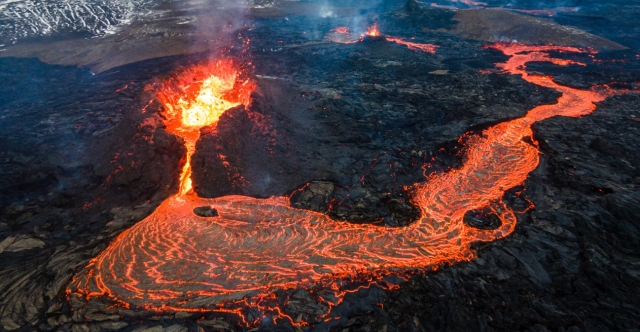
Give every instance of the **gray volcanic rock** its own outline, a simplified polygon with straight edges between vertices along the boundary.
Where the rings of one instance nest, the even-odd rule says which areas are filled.
[[[27,250],[44,247],[45,243],[41,240],[36,238],[20,236],[16,237],[11,236],[4,239],[0,244],[0,254],[5,251],[8,252],[16,252],[24,250]]]
[[[304,187],[294,192],[291,196],[291,202],[293,207],[312,210],[320,212],[327,212],[331,200],[334,194],[335,186],[332,182],[314,181]]]
[[[197,207],[193,210],[194,214],[195,214],[202,217],[217,217],[218,213],[216,209],[209,206],[205,206],[201,207]]]
[[[115,32],[119,25],[128,23],[136,17],[141,15],[153,5],[154,0],[128,0],[106,1],[69,0],[57,1],[13,0],[0,2],[0,44],[16,42],[23,39],[68,33],[72,33],[93,36],[97,36]]]
[[[613,42],[602,37],[585,32],[576,28],[564,26],[547,19],[528,16],[502,10],[484,9],[482,10],[468,10],[458,11],[453,19],[459,23],[450,32],[460,37],[491,42],[499,41],[510,42],[515,41],[527,44],[547,44],[586,47],[591,47],[603,50],[619,50],[626,49],[626,46]]]
[[[6,84],[0,85],[1,150],[0,183],[0,321],[4,330],[34,328],[49,329],[71,323],[72,312],[62,312],[65,288],[75,271],[83,266],[117,234],[152,211],[157,204],[177,189],[180,160],[186,151],[181,143],[156,125],[148,126],[155,114],[141,112],[145,105],[143,87],[150,78],[167,69],[167,63],[158,62],[140,72],[130,67],[127,73],[136,76],[136,82],[129,76],[121,76],[113,72],[103,76],[68,67],[50,66],[31,59],[1,59],[0,74]],[[105,329],[127,326],[124,322],[111,322]]]

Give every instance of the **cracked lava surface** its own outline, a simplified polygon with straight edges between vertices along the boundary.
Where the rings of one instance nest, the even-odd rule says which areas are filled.
[[[419,220],[409,226],[397,228],[358,224],[334,220],[323,214],[291,207],[287,197],[260,199],[243,196],[228,196],[212,199],[200,198],[191,190],[189,160],[202,126],[215,124],[220,113],[233,106],[249,103],[255,83],[243,78],[231,61],[217,61],[178,75],[157,96],[166,106],[168,131],[183,138],[188,149],[187,160],[181,179],[180,192],[162,203],[154,213],[121,234],[80,272],[69,286],[70,292],[86,298],[105,296],[122,304],[157,311],[224,311],[225,304],[240,302],[267,310],[280,310],[265,307],[263,299],[279,289],[323,287],[333,290],[335,298],[326,300],[329,309],[339,303],[342,292],[340,280],[381,281],[384,275],[402,276],[413,270],[435,269],[443,264],[470,260],[476,256],[469,246],[476,241],[492,241],[509,236],[516,224],[515,214],[501,201],[505,191],[522,184],[539,163],[539,152],[530,127],[533,123],[555,116],[580,117],[595,112],[595,104],[618,92],[602,87],[582,90],[559,85],[550,77],[526,73],[527,62],[549,62],[559,65],[576,64],[570,61],[553,58],[549,52],[590,52],[582,49],[557,46],[533,46],[500,43],[486,46],[503,52],[510,59],[496,66],[508,74],[521,75],[524,80],[563,93],[556,104],[536,106],[523,117],[500,123],[467,138],[462,168],[431,174],[424,183],[415,184],[412,201],[422,211]],[[465,212],[489,207],[501,219],[501,225],[495,230],[481,230],[462,223]],[[193,213],[193,208],[209,205],[219,213],[218,217],[201,217]],[[191,95],[190,100],[183,100],[182,94]]]

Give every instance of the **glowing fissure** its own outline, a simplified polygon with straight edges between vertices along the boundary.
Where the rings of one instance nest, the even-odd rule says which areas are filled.
[[[385,39],[386,41],[405,46],[411,50],[416,51],[421,51],[425,53],[435,53],[438,46],[432,44],[411,42],[406,40],[403,38],[384,35],[379,31],[377,24],[373,24],[371,27],[367,28],[366,32],[355,39],[351,33],[349,27],[339,27],[331,30],[327,38],[333,42],[345,44],[351,44],[363,41],[367,37],[380,37]]]
[[[575,117],[589,114],[596,109],[594,104],[615,93],[607,89],[582,90],[561,86],[548,77],[528,74],[525,70],[527,62],[540,61],[564,65],[572,63],[550,57],[548,51],[586,52],[580,49],[552,46],[530,46],[514,44],[495,44],[490,46],[511,57],[498,68],[538,85],[554,89],[562,93],[557,104],[534,107],[524,117],[500,123],[466,139],[464,166],[444,173],[434,173],[413,191],[413,201],[421,210],[420,220],[400,229],[336,221],[323,214],[291,207],[287,198],[260,199],[242,196],[231,196],[209,199],[181,193],[164,201],[154,213],[121,234],[74,279],[69,288],[72,292],[84,297],[103,296],[151,310],[194,311],[231,311],[223,306],[229,303],[252,304],[283,317],[287,317],[279,307],[264,308],[261,301],[278,289],[309,288],[319,284],[335,291],[335,301],[326,300],[329,308],[341,299],[340,281],[358,276],[378,280],[385,274],[400,275],[414,269],[437,268],[440,264],[471,260],[474,256],[469,244],[478,241],[491,241],[505,237],[513,231],[517,216],[501,201],[505,191],[522,184],[539,163],[539,154],[532,136],[531,124],[557,115]],[[490,208],[501,218],[501,226],[494,230],[482,230],[465,225],[462,220],[466,211]],[[176,119],[169,113],[166,128],[192,143],[190,127],[171,122]],[[194,215],[193,208],[207,205],[216,209],[220,216],[207,218]],[[159,99],[168,104],[181,99],[160,94]],[[232,104],[249,102],[243,98],[231,99]],[[254,85],[235,82],[241,90]],[[168,107],[168,113],[177,111]]]

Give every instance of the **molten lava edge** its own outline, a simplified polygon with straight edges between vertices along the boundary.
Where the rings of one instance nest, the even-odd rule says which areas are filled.
[[[416,184],[412,202],[421,209],[421,217],[416,223],[402,228],[390,228],[337,221],[323,214],[291,207],[287,198],[258,199],[244,196],[227,196],[214,199],[200,198],[186,190],[164,201],[154,213],[121,234],[74,279],[69,287],[72,293],[86,298],[105,296],[125,304],[156,311],[226,311],[235,304],[253,305],[264,311],[294,322],[274,303],[270,308],[264,300],[279,289],[323,287],[335,293],[333,299],[325,299],[328,310],[319,317],[328,317],[331,307],[340,302],[344,293],[342,287],[344,279],[379,280],[385,275],[404,276],[408,271],[434,269],[443,264],[469,260],[475,257],[469,245],[477,241],[491,241],[506,237],[514,230],[516,215],[501,201],[505,191],[522,184],[539,163],[539,154],[530,128],[533,123],[555,116],[580,117],[596,111],[595,103],[617,93],[605,88],[582,90],[558,85],[550,77],[528,74],[525,69],[528,62],[549,62],[563,66],[572,62],[552,58],[548,52],[588,52],[581,49],[556,46],[533,46],[497,43],[486,47],[502,51],[511,58],[497,66],[509,74],[520,75],[528,82],[562,92],[557,104],[534,107],[524,117],[497,124],[466,140],[465,161],[461,168],[431,175],[425,183]],[[167,127],[169,131],[184,138],[187,145],[193,144],[194,127],[183,122],[183,114],[200,96],[203,84],[196,88],[187,75],[200,75],[200,69],[196,68],[187,74],[180,74],[165,84],[158,97],[167,107]],[[247,103],[254,84],[226,71],[213,73],[226,82],[219,97],[232,104]],[[502,220],[501,226],[494,230],[481,230],[465,225],[462,220],[465,212],[490,207]],[[200,205],[216,208],[219,216],[206,218],[195,215],[192,210]],[[216,68],[234,68],[217,61]],[[202,76],[203,83],[211,73]]]

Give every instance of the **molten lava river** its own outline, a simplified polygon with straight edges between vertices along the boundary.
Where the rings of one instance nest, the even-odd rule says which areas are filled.
[[[406,276],[409,271],[434,269],[444,264],[474,259],[470,244],[477,241],[492,241],[509,235],[515,227],[516,215],[501,201],[505,191],[522,184],[539,163],[539,155],[531,129],[533,123],[555,116],[579,117],[595,112],[595,103],[617,93],[603,86],[582,90],[558,85],[552,78],[526,73],[526,63],[534,61],[566,65],[574,62],[551,57],[550,52],[589,52],[582,49],[554,46],[532,46],[500,43],[486,46],[501,51],[511,58],[497,67],[532,83],[563,93],[556,104],[538,106],[522,117],[495,125],[467,139],[463,166],[443,173],[432,174],[412,192],[413,203],[420,208],[421,216],[414,224],[399,228],[358,224],[334,220],[323,214],[291,207],[287,197],[260,199],[243,196],[228,196],[212,199],[200,198],[191,190],[189,161],[201,127],[215,124],[222,112],[237,105],[250,104],[250,95],[257,85],[231,61],[215,61],[186,70],[167,80],[156,96],[165,106],[166,130],[183,138],[187,147],[187,161],[181,177],[180,192],[162,203],[152,214],[118,236],[74,278],[69,287],[70,294],[84,298],[105,297],[123,305],[153,311],[235,312],[229,308],[240,303],[271,313],[270,317],[293,320],[274,304],[271,308],[266,299],[273,298],[278,290],[300,288],[309,289],[321,287],[331,290],[335,297],[320,299],[327,302],[328,311],[321,315],[328,317],[331,307],[340,302],[345,292],[344,284],[384,283],[384,275]],[[491,208],[501,220],[501,225],[495,230],[481,230],[462,223],[466,211]],[[193,213],[194,208],[204,206],[216,209],[218,216],[202,217]]]

